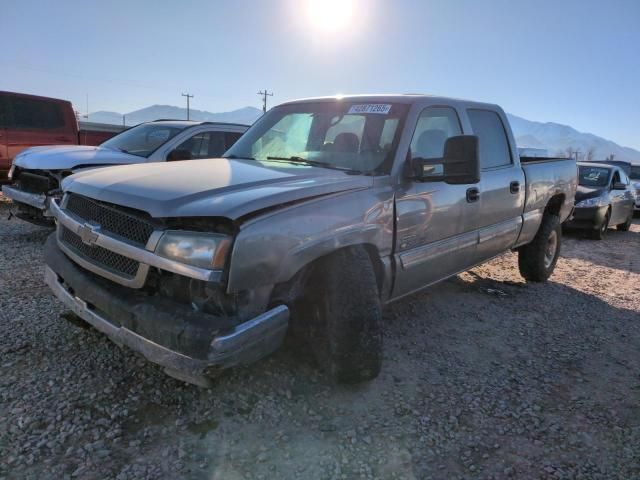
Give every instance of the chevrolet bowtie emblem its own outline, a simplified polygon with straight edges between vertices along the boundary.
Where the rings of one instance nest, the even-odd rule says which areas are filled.
[[[77,233],[80,237],[83,243],[89,246],[93,246],[98,238],[98,234],[93,226],[89,224],[85,224],[77,228]]]

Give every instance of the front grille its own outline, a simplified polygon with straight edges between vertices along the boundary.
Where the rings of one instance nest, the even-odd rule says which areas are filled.
[[[69,194],[65,209],[88,222],[98,224],[103,232],[109,232],[129,240],[142,246],[145,246],[154,230],[154,226],[150,221],[134,214],[122,210],[116,207],[99,202],[80,195],[73,194]]]
[[[35,193],[37,194],[46,193],[58,187],[58,181],[44,173],[34,173],[22,170],[17,177],[17,185],[20,190],[30,193]]]
[[[90,246],[82,242],[80,236],[62,225],[58,225],[61,230],[61,240],[65,246],[81,257],[100,267],[131,279],[135,277],[139,267],[139,262],[98,246]]]

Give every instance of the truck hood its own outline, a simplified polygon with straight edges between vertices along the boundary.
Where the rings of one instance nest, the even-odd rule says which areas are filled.
[[[144,211],[157,218],[203,216],[220,216],[234,220],[250,213],[314,197],[351,190],[372,187],[373,177],[347,174],[341,171],[303,165],[292,165],[280,162],[263,163],[256,161],[219,158],[212,159],[111,167],[84,171],[66,178],[62,185],[64,190],[99,200]]]
[[[582,186],[578,185],[575,195],[575,199],[576,203],[580,201],[601,196],[604,192],[605,194],[606,187],[592,187]]]
[[[22,169],[59,170],[67,170],[82,166],[103,165],[115,165],[146,162],[146,158],[129,154],[112,149],[102,147],[88,146],[51,146],[33,147],[25,150],[14,159],[14,164]]]

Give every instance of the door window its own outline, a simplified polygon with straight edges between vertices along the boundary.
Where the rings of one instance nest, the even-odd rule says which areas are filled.
[[[225,135],[225,145],[226,149],[228,149],[235,144],[235,143],[242,135],[242,133],[234,132],[226,132]]]
[[[39,100],[22,97],[11,97],[11,101],[13,114],[13,123],[12,127],[18,129],[52,129],[61,128],[65,126],[64,114],[60,104],[55,102]]]
[[[185,150],[190,152],[192,159],[211,158],[220,157],[226,150],[224,132],[202,132],[193,136],[185,141],[176,148],[176,150]]]
[[[630,183],[629,179],[624,171],[620,171],[620,181],[626,185],[629,185]]]
[[[617,170],[615,170],[613,174],[610,186],[612,188],[616,183],[620,183],[621,181],[620,172]]]
[[[474,134],[479,137],[479,145],[480,165],[482,169],[487,169],[506,166],[512,163],[510,150],[505,128],[500,117],[496,112],[487,110],[469,109],[468,114]]]
[[[460,123],[457,114],[453,108],[447,107],[427,107],[421,114],[417,122],[416,128],[413,135],[411,145],[411,155],[412,159],[422,158],[423,159],[434,159],[443,157],[445,143],[448,138],[462,134]]]

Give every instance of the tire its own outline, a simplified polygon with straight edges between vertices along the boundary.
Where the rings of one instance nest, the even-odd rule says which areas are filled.
[[[622,231],[629,231],[631,225],[633,221],[634,214],[633,210],[632,210],[629,215],[625,223],[619,224],[616,226],[617,230]]]
[[[610,209],[606,213],[602,223],[598,228],[590,232],[590,237],[595,240],[602,240],[606,235],[609,226],[610,214]]]
[[[302,300],[294,311],[293,321],[298,325],[298,331],[304,328],[306,340],[314,354],[319,365],[336,381],[342,383],[356,383],[373,379],[379,375],[382,361],[382,313],[376,277],[369,255],[363,247],[351,247],[334,253],[316,265],[305,287],[305,293]]]
[[[553,272],[559,256],[561,245],[561,227],[558,215],[548,214],[544,214],[541,225],[532,242],[518,249],[518,264],[520,273],[527,281],[538,282],[543,282],[547,280]]]

